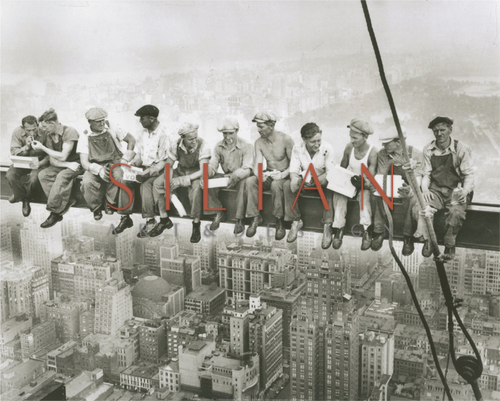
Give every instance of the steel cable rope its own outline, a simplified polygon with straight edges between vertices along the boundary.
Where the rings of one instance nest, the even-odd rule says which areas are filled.
[[[435,263],[448,312],[449,349],[455,369],[472,387],[476,400],[483,400],[477,383],[477,379],[482,375],[482,362],[479,352],[462,321],[455,306],[443,262],[440,254],[432,218],[428,215],[423,215],[428,230],[433,251]],[[423,197],[411,166],[404,136],[402,132],[394,101],[386,79],[382,60],[372,25],[368,8],[365,0],[361,0],[362,6],[370,37],[375,54],[379,71],[383,85],[402,147],[405,163],[410,165],[410,169],[406,173],[407,179],[416,197],[421,210],[425,210],[427,205]],[[389,245],[393,256],[401,270],[408,285],[413,301],[426,330],[436,367],[446,392],[450,401],[453,400],[451,393],[439,363],[429,327],[421,310],[409,276],[394,250],[392,233],[393,229],[393,220],[387,205],[384,201],[384,209],[390,225]],[[476,357],[468,356],[463,356],[457,359],[454,350],[452,315],[454,315],[457,322],[473,350]],[[386,191],[387,172],[384,176],[384,191]]]

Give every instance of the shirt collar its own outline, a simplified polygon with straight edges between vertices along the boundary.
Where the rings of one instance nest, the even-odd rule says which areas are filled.
[[[436,143],[436,139],[431,142],[430,150],[435,150],[437,149],[443,152],[447,151],[449,149],[451,153],[456,153],[453,144],[454,144],[454,140],[450,135],[450,143],[447,148],[443,149],[443,150],[438,147]]]
[[[304,141],[300,144],[301,148],[301,152],[304,154],[307,154],[311,159],[315,157],[317,155],[322,153],[323,150],[324,152],[324,146],[323,141],[321,144],[319,150],[315,153],[314,153],[312,157],[311,157],[309,152],[307,149],[306,143]]]
[[[161,124],[159,124],[155,130],[151,132],[149,132],[147,128],[143,128],[143,132],[149,136],[151,136],[156,135],[159,131]]]
[[[199,140],[197,143],[195,147],[193,147],[189,152],[187,149],[184,144],[184,140],[182,138],[179,145],[179,147],[186,153],[193,153],[198,149],[199,145]]]

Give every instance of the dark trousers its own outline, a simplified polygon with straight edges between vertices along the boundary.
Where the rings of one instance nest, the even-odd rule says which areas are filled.
[[[290,187],[290,181],[287,177],[287,179],[273,180],[272,181],[269,189],[271,193],[273,207],[273,211],[272,213],[274,217],[279,218],[283,218],[285,214],[284,211],[285,207],[284,198],[284,187]]]
[[[298,200],[293,210],[291,210],[298,192],[292,192],[290,185],[290,181],[288,181],[288,184],[283,186],[284,193],[285,207],[285,213],[284,221],[297,221],[301,219],[301,215],[298,203]],[[322,223],[325,224],[329,224],[333,223],[334,210],[333,207],[333,192],[325,187],[322,188],[330,210],[324,209]],[[307,193],[303,190],[300,195],[300,196],[311,193],[319,194],[318,190],[307,190]]]
[[[46,209],[51,212],[61,214],[67,207],[69,202],[72,189],[75,178],[82,173],[82,169],[80,167],[76,172],[68,168],[50,166],[40,171],[38,175],[40,183],[48,199]]]
[[[384,208],[384,201],[382,197],[376,196],[372,196],[371,199],[372,203],[373,225],[373,233],[385,233],[385,226],[388,226],[388,222]],[[403,236],[412,236],[416,227],[416,220],[413,219],[412,214],[413,207],[417,204],[417,199],[415,196],[403,198],[402,206],[404,219],[403,224]]]
[[[201,218],[203,211],[203,190],[200,184],[200,180],[198,179],[192,181],[190,187],[180,187],[171,192],[171,194],[181,193],[187,191],[191,208],[190,215],[192,219]],[[160,217],[164,218],[168,217],[168,213],[165,209],[166,204],[165,193],[165,173],[155,179],[153,186],[153,192],[155,203],[158,207]],[[172,178],[180,177],[178,171],[174,169]]]
[[[110,181],[103,180],[99,175],[95,175],[88,171],[85,171],[81,184],[81,191],[91,211],[97,210],[103,207],[103,201],[116,207],[118,203],[119,187]],[[114,168],[112,173],[114,178],[119,182],[123,182],[123,170],[119,166]],[[124,191],[124,192],[128,202],[128,197]],[[127,205],[125,203],[122,207]]]
[[[147,219],[154,218],[156,214],[155,209],[155,204],[153,192],[153,186],[155,179],[159,177],[159,173],[154,173],[147,180],[140,185],[142,217]],[[134,183],[125,181],[123,181],[123,175],[117,181],[123,182],[132,192],[133,196],[133,199],[129,207],[123,210],[118,211],[119,214],[132,214],[135,200],[135,190]],[[118,207],[121,208],[125,207],[129,203],[129,198],[126,192],[122,189],[120,189],[118,199]]]
[[[251,218],[255,217],[259,215],[258,204],[258,180],[256,176],[251,176],[238,182],[235,186],[231,188],[237,190],[236,202],[237,204],[236,219]],[[219,187],[208,190],[209,198],[208,200],[209,208],[223,208],[222,204],[218,198]],[[205,211],[205,214],[215,214],[217,211]],[[213,178],[221,177],[224,175],[217,174]]]
[[[455,247],[456,237],[466,218],[466,209],[471,200],[470,196],[467,197],[467,201],[465,204],[451,205],[452,191],[451,189],[444,187],[434,187],[431,183],[430,191],[433,195],[433,199],[429,202],[429,206],[438,210],[445,209],[446,214],[445,225],[446,232],[444,238],[444,245],[447,247]],[[413,209],[413,214],[414,218],[418,218],[418,210],[419,212],[418,204],[416,204]],[[425,226],[425,222],[421,219],[419,219],[419,229],[421,224]]]
[[[39,186],[39,181],[38,177],[39,173],[43,169],[30,169],[18,168],[11,166],[8,170],[6,174],[6,178],[9,183],[14,195],[14,201],[17,202],[27,199],[30,200],[32,194]]]

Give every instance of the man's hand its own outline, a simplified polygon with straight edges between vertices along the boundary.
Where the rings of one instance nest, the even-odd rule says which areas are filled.
[[[282,179],[282,173],[278,171],[275,171],[271,172],[269,176],[274,180],[278,180]]]
[[[228,183],[227,188],[231,188],[235,186],[240,180],[238,176],[234,173],[232,173],[228,176],[229,178],[229,179]]]
[[[37,141],[32,141],[31,143],[31,147],[36,150],[42,150],[44,146],[43,145],[43,144]]]
[[[75,172],[77,172],[80,168],[80,164],[77,162],[68,162],[68,164],[67,168],[68,168],[74,171]]]
[[[150,173],[147,169],[146,171],[140,172],[136,174],[136,180],[140,182],[141,183],[143,183],[148,180],[150,176]]]
[[[408,184],[404,183],[402,187],[398,188],[398,193],[401,198],[408,198],[412,196],[413,194],[412,189]]]
[[[180,177],[176,177],[176,178],[171,179],[170,184],[170,190],[172,191],[181,186],[182,186],[181,183]]]
[[[422,194],[425,201],[428,203],[434,198],[434,194],[428,190],[422,190]]]
[[[26,144],[27,146],[32,145],[30,144],[34,141],[33,136],[27,136],[26,139]]]
[[[465,204],[467,200],[467,194],[465,190],[462,190],[458,195],[458,199],[457,199],[459,204]]]
[[[300,188],[301,183],[302,179],[301,178],[303,177],[297,177],[292,179],[290,184],[291,190],[294,193],[298,192],[298,191]]]
[[[421,163],[416,160],[412,159],[410,159],[410,162],[403,165],[403,170],[414,170],[419,167],[420,167]]]
[[[99,177],[103,180],[107,182],[111,181],[110,180],[109,174],[110,170],[110,168],[104,166],[100,169],[99,173]]]
[[[351,177],[351,181],[352,185],[358,190],[361,189],[361,177],[360,175],[356,175],[356,176]]]

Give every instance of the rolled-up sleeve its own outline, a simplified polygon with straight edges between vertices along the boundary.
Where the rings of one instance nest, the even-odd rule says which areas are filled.
[[[298,175],[300,175],[301,169],[301,164],[298,150],[297,145],[294,145],[292,151],[290,163],[289,170],[290,173],[294,173]]]
[[[206,142],[207,141],[203,141],[201,148],[199,152],[199,160],[206,159],[210,159],[211,157],[211,150],[209,146]]]
[[[474,188],[475,183],[474,180],[474,173],[475,169],[472,156],[472,152],[471,148],[467,145],[463,143],[459,142],[461,145],[460,149],[458,149],[458,155],[460,163],[459,167],[463,178],[463,187],[469,194]]]
[[[241,168],[253,170],[254,158],[254,153],[253,146],[250,144],[245,144],[244,148],[242,149],[243,153],[242,164]]]
[[[416,161],[418,166],[414,169],[414,173],[415,177],[421,177],[425,174],[423,173],[424,169],[424,161],[423,154],[424,153],[419,150],[415,149],[413,149],[412,159]]]
[[[168,152],[168,157],[172,159],[173,161],[177,161],[178,160],[177,151],[177,141],[172,141],[172,143],[170,145]]]
[[[166,133],[162,133],[162,135],[159,140],[158,147],[158,157],[159,161],[161,160],[165,160],[169,156],[169,152],[170,142],[168,135]]]
[[[432,151],[430,148],[431,145],[428,145],[424,148],[422,156],[423,161],[422,166],[422,176],[430,180],[432,169],[431,159]]]
[[[213,154],[210,160],[209,165],[209,175],[212,176],[216,174],[218,170],[220,161],[219,148],[217,144],[213,150]]]
[[[17,127],[13,132],[11,140],[10,151],[11,155],[24,156],[30,155],[29,154],[29,147],[26,146],[23,141],[22,138],[24,132],[21,127]]]

